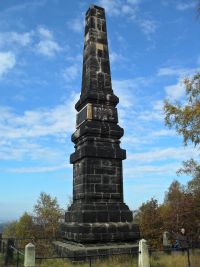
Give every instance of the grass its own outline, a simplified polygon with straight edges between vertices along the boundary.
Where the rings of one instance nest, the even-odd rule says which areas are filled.
[[[122,256],[118,257],[114,256],[108,259],[92,261],[91,267],[113,267],[137,267],[137,261],[135,258],[128,256]],[[89,262],[81,263],[72,263],[69,261],[59,260],[51,261],[53,260],[48,260],[44,262],[43,262],[39,265],[36,266],[43,267],[76,267],[80,266],[81,267],[88,267],[90,266]]]
[[[156,253],[152,255],[150,262],[150,266],[153,267],[188,267],[188,261],[187,254],[184,254],[184,255],[180,252],[174,252],[170,255],[168,255],[161,253]],[[194,250],[196,251],[190,252],[190,259],[191,267],[200,267],[200,251],[198,250]]]
[[[162,253],[156,252],[150,257],[150,266],[153,267],[188,267],[188,264],[187,255],[182,255],[181,253],[177,252],[172,253],[171,255],[167,255]],[[134,258],[129,256],[115,256],[113,257],[108,258],[110,259],[102,260],[98,260],[94,262],[92,262],[92,267],[138,267],[137,261],[138,260]],[[74,264],[69,261],[63,260],[45,260],[47,261],[43,261],[39,264],[35,266],[40,267],[74,267],[78,266],[83,267],[87,267],[89,266],[89,262],[85,263],[82,263]],[[196,250],[196,251],[190,253],[191,265],[191,267],[200,267],[200,250]]]
[[[182,255],[182,254],[178,252],[174,252],[170,255],[167,255],[160,252],[156,252],[151,255],[150,260],[150,266],[153,267],[188,267],[187,255]],[[129,256],[114,256],[107,259],[92,261],[92,267],[138,267],[137,260],[136,258]],[[50,260],[43,260],[39,262],[37,259],[36,263],[36,267],[90,267],[89,262],[81,263],[73,263],[68,260],[56,259],[57,260],[54,259]],[[190,254],[191,263],[191,267],[200,267],[200,250],[196,250],[192,252]],[[1,254],[0,257],[0,267],[3,265],[1,265],[3,262],[3,258]],[[20,267],[24,266],[23,265],[22,259],[19,266]],[[11,267],[16,267],[16,262],[15,264],[8,266]]]
[[[17,260],[17,256],[18,255],[14,254],[14,259],[13,257],[12,264],[11,262],[8,266],[7,264],[6,267],[16,267]],[[2,267],[4,267],[5,259],[5,254],[3,255],[4,254],[0,254],[0,267],[4,266]],[[19,267],[25,266],[23,264],[24,260],[23,256],[19,255],[19,259],[18,264],[19,262]]]

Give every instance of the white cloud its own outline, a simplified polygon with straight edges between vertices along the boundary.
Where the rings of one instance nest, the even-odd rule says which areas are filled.
[[[70,132],[74,129],[74,125],[71,124],[71,120],[75,115],[74,105],[75,103],[74,99],[70,99],[65,103],[57,106],[52,109],[45,109],[29,110],[25,111],[22,115],[18,115],[13,112],[9,109],[1,108],[1,114],[0,123],[1,121],[0,130],[1,128],[0,134],[0,138],[12,139],[23,138],[28,138],[28,137],[32,138],[46,136],[59,136],[66,132]]]
[[[113,80],[113,87],[114,91],[119,98],[120,100],[120,106],[124,108],[128,108],[134,105],[135,100],[135,96],[137,92],[140,87],[145,86],[149,83],[149,79],[143,77],[139,77],[134,79],[116,80]]]
[[[69,28],[70,29],[74,31],[75,32],[79,33],[83,31],[84,27],[84,18],[76,18],[71,20],[67,23],[67,24]]]
[[[53,33],[48,29],[42,26],[41,26],[36,29],[38,30],[33,30],[29,32],[20,33],[16,32],[0,32],[0,47],[6,47],[9,45],[13,48],[11,49],[16,49],[16,45],[20,46],[21,47],[26,47],[32,43],[33,42],[35,42],[37,37],[39,38],[39,41],[35,44],[36,52],[46,56],[51,57],[62,50],[62,49],[59,45],[54,39]],[[19,47],[17,47],[18,49],[19,51]]]
[[[17,173],[43,173],[52,172],[68,168],[70,167],[69,164],[61,164],[63,165],[47,166],[38,167],[16,168],[11,168],[2,170],[0,170],[4,172]]]
[[[68,82],[72,81],[76,79],[80,71],[80,66],[76,64],[75,64],[73,65],[72,65],[66,68],[65,69],[63,72],[63,76],[66,81]]]
[[[130,145],[131,144],[136,145],[140,143],[141,141],[137,136],[127,135],[125,135],[125,138],[124,136],[122,142],[126,144],[126,143]]]
[[[154,177],[158,175],[158,176],[162,175],[163,176],[170,175],[174,175],[176,172],[179,167],[180,169],[180,165],[176,163],[171,163],[169,164],[164,164],[160,166],[150,165],[142,165],[138,166],[130,167],[124,169],[124,175],[125,177],[136,178],[140,177],[144,178],[146,176],[153,175]],[[160,180],[160,177],[159,178]]]
[[[79,64],[82,66],[83,55],[81,54],[82,53],[78,54],[74,56],[69,55],[65,57],[66,60],[74,63],[75,61],[78,65]]]
[[[130,130],[130,127],[126,127],[125,135],[122,140],[122,147],[126,146],[128,151],[131,151],[132,147],[135,150],[144,148],[144,145],[152,145],[156,143],[154,142],[160,141],[159,139],[164,137],[165,138],[169,138],[176,137],[177,133],[176,132],[172,130],[168,130],[164,129],[158,130],[151,129],[152,125],[152,121],[155,122],[156,120],[151,119],[151,126],[145,127],[145,121],[144,119],[142,123],[138,116],[134,116],[137,118],[135,122],[137,125],[137,123],[142,125],[140,129],[135,123],[133,127],[134,131]]]
[[[11,160],[20,161],[24,159],[24,158],[29,159],[32,161],[39,161],[44,160],[53,162],[58,160],[59,158],[62,162],[64,157],[62,152],[58,149],[56,148],[52,149],[51,147],[45,146],[39,144],[39,139],[36,140],[36,138],[30,137],[30,139],[26,138],[21,138],[9,139],[5,140],[6,138],[1,143],[0,141],[1,146],[0,153],[0,158],[1,162],[2,160],[6,161]]]
[[[135,8],[137,7],[133,7],[129,5],[125,4],[126,5],[122,5],[121,8],[121,12],[125,15],[129,15],[132,17],[130,18],[135,18],[137,9]]]
[[[98,3],[101,6],[105,8],[105,10],[106,14],[111,15],[118,15],[120,14],[120,10],[121,2],[120,0],[99,0]]]
[[[159,111],[153,110],[144,110],[143,112],[138,115],[138,119],[143,121],[143,122],[147,121],[145,122],[156,121],[163,121],[163,112],[161,111],[157,112]]]
[[[9,108],[0,107],[0,115],[1,113],[0,122],[0,160],[23,160],[24,158],[34,160],[41,160],[39,159],[55,161],[61,158],[64,159],[63,152],[59,146],[59,144],[63,146],[63,140],[67,137],[65,136],[75,130],[75,111],[74,106],[78,96],[74,94],[70,96],[68,100],[64,103],[56,106],[52,109],[42,108],[35,110],[28,110],[21,114],[17,114]],[[53,145],[53,141],[57,148],[52,149],[49,144]]]
[[[166,137],[172,136],[176,136],[177,134],[174,130],[170,129],[171,130],[162,129],[161,130],[155,131],[151,133],[151,137],[157,137],[155,138],[159,137],[163,137],[168,136]]]
[[[51,31],[44,27],[40,26],[37,30],[39,35],[40,40],[38,44],[36,46],[36,51],[41,54],[50,57],[55,56],[56,53],[61,51],[62,50],[58,43],[54,40],[53,34]]]
[[[141,14],[139,14],[139,6],[141,2],[141,0],[128,0],[124,1],[118,0],[99,0],[98,3],[101,6],[105,8],[105,11],[108,16],[124,16],[129,19],[136,23],[141,29],[146,36],[147,36],[149,40],[151,36],[155,32],[158,26],[156,21],[152,19],[148,18],[142,18]]]
[[[142,0],[127,0],[127,3],[134,5],[136,5],[142,2],[140,1]]]
[[[38,28],[38,32],[41,37],[42,38],[49,39],[53,39],[53,35],[48,29],[41,26],[39,27]]]
[[[149,37],[154,33],[155,33],[156,29],[157,29],[157,25],[156,21],[155,21],[151,19],[142,19],[138,21],[138,23],[140,26],[144,34]]]
[[[180,11],[185,11],[185,10],[193,8],[197,6],[197,3],[195,1],[191,0],[189,0],[191,1],[187,3],[181,2],[177,4],[176,9]]]
[[[144,108],[143,111],[139,114],[138,115],[138,119],[143,121],[164,121],[163,108],[163,101],[158,100],[152,103],[152,108],[145,110]]]
[[[131,18],[134,18],[137,10],[137,7],[140,2],[140,0],[127,0],[124,4],[124,1],[116,0],[99,0],[98,3],[101,6],[105,8],[105,11],[107,15],[111,16],[126,15],[130,15]]]
[[[120,46],[124,48],[127,47],[127,42],[125,38],[121,35],[120,36],[119,31],[116,36],[117,39],[120,44]]]
[[[126,14],[128,14],[132,13],[132,8],[128,5],[123,5],[122,8],[122,12]]]
[[[39,42],[36,47],[37,47],[37,51],[42,54],[46,56],[52,57],[53,56],[62,49],[60,47],[55,41],[51,40],[43,40]]]
[[[173,67],[163,67],[158,70],[157,75],[160,76],[176,76],[181,77],[192,74],[195,70],[193,69],[191,69],[178,67],[171,66]]]
[[[129,108],[133,105],[134,101],[134,99],[132,95],[134,93],[133,90],[135,86],[135,83],[134,85],[133,80],[113,80],[113,85],[114,91],[119,98],[120,100],[120,106],[124,108]]]
[[[112,65],[113,64],[119,61],[121,62],[125,60],[126,60],[124,56],[119,53],[115,52],[116,51],[111,51],[109,56],[111,63],[111,67]]]
[[[113,63],[117,61],[118,59],[118,54],[115,52],[111,52],[109,56],[110,58],[111,63]]]
[[[165,87],[166,97],[173,101],[179,100],[185,96],[185,87],[183,83],[184,82],[178,81],[177,84],[171,85]]]
[[[11,35],[11,41],[12,39],[14,43],[15,42],[21,45],[22,46],[26,46],[30,44],[31,40],[31,33],[27,32],[22,34],[20,34],[16,32],[12,32]]]
[[[170,7],[175,8],[180,11],[183,11],[193,8],[197,6],[197,1],[195,0],[162,0],[161,3],[164,6],[172,6]]]
[[[198,71],[198,69],[192,68],[183,68],[175,66],[170,66],[172,67],[162,67],[158,70],[157,75],[160,76],[174,76],[177,78],[177,82],[174,84],[163,87],[166,93],[166,97],[173,101],[180,100],[185,96],[185,89],[184,82],[184,78],[188,77],[192,77],[193,74]]]
[[[39,1],[32,1],[23,3],[19,3],[15,5],[13,5],[9,7],[6,9],[5,9],[4,13],[11,13],[12,16],[12,13],[20,12],[24,10],[34,10],[41,7],[45,5],[47,1],[45,0],[41,0]]]
[[[0,32],[0,46],[8,46],[8,44],[12,44],[16,45],[17,44],[24,47],[30,44],[32,40],[32,38],[33,32],[17,33],[19,32]]]
[[[133,162],[141,163],[146,162],[144,163],[152,162],[177,160],[181,162],[182,161],[192,157],[197,157],[199,154],[199,152],[193,148],[171,147],[168,148],[160,149],[159,149],[151,151],[147,151],[142,153],[136,153],[128,155],[128,160],[135,161]]]
[[[16,59],[14,53],[10,52],[0,52],[0,78],[4,75],[16,65]]]

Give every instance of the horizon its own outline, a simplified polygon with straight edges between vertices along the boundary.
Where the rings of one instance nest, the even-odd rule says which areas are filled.
[[[85,14],[91,4],[88,0],[84,1],[76,0],[70,3],[63,0],[34,0],[30,2],[23,0],[18,3],[13,0],[0,3],[0,109],[1,113],[0,126],[0,168],[1,172],[0,223],[17,219],[26,211],[31,213],[41,191],[57,198],[61,207],[66,208],[68,200],[72,193],[72,167],[69,163],[69,156],[74,151],[71,135],[75,130],[75,104],[80,96],[82,71],[82,56],[84,40],[84,20]],[[161,203],[169,186],[175,178],[185,185],[192,177],[183,175],[177,178],[176,171],[182,166],[182,161],[199,156],[199,151],[191,145],[184,147],[182,137],[177,136],[175,130],[166,128],[164,124],[163,102],[166,97],[172,102],[185,100],[183,78],[192,75],[200,69],[200,58],[199,45],[200,41],[199,26],[200,20],[196,19],[197,1],[162,0],[157,3],[152,0],[96,0],[93,5],[105,7],[113,91],[119,98],[118,110],[119,124],[124,130],[121,146],[127,153],[127,159],[123,161],[124,193],[125,203],[134,211],[144,202],[154,197]]]

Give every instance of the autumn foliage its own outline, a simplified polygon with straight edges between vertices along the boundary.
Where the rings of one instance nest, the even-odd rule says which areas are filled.
[[[200,244],[200,166],[198,162],[192,159],[183,162],[183,167],[177,171],[178,175],[182,174],[191,175],[192,179],[184,186],[176,180],[172,182],[166,193],[165,198],[163,203],[159,205],[156,199],[152,199],[141,205],[136,216],[136,220],[140,226],[142,236],[148,240],[152,246],[157,247],[162,246],[162,232],[167,231],[171,234],[171,239],[172,245],[178,231],[184,226],[190,238],[191,244],[192,245]],[[200,144],[200,73],[196,73],[192,78],[187,78],[184,80],[185,88],[185,99],[181,102],[172,103],[168,100],[165,100],[164,106],[165,120],[166,125],[170,128],[175,128],[177,134],[182,136],[183,138],[184,145],[192,144],[197,148]]]
[[[56,237],[59,231],[59,228],[64,212],[59,206],[57,199],[52,197],[46,193],[42,192],[39,197],[35,206],[32,214],[26,212],[20,217],[19,221],[14,222],[7,226],[4,231],[4,236],[8,237],[23,238],[44,238],[51,239]]]
[[[171,244],[172,246],[174,241],[175,243],[176,235],[180,230],[183,226],[185,228],[188,234],[190,239],[191,245],[195,246],[199,244],[200,240],[200,190],[194,194],[190,191],[191,184],[196,183],[196,180],[192,179],[185,187],[181,185],[177,180],[173,181],[166,193],[165,199],[163,203],[159,205],[157,200],[152,198],[151,200],[147,202],[142,204],[137,213],[135,219],[139,224],[142,237],[148,240],[151,247],[162,248],[162,235],[164,231],[168,231],[171,235]],[[200,176],[199,181],[200,183]]]

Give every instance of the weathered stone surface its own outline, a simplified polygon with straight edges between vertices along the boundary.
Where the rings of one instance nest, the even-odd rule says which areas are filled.
[[[26,245],[25,249],[24,264],[25,267],[35,267],[35,246],[31,243],[30,243]]]
[[[85,221],[85,223],[78,222],[74,223],[63,224],[61,230],[64,238],[68,240],[72,240],[76,242],[90,244],[88,243],[109,242],[125,242],[132,241],[137,239],[139,234],[139,230],[138,225],[136,225],[131,222],[120,222],[120,215],[117,211],[110,213],[104,211],[100,212],[94,212],[88,213],[83,215],[81,219]],[[109,223],[104,221],[108,221],[111,213],[113,221]]]
[[[65,215],[65,222],[61,227],[62,237],[69,241],[85,244],[104,242],[118,242],[137,241],[139,238],[139,227],[133,223],[132,213],[124,202],[123,197],[123,179],[122,162],[126,157],[126,151],[120,148],[120,139],[123,135],[124,131],[118,124],[118,115],[116,106],[119,100],[114,94],[112,88],[109,58],[105,14],[104,9],[96,6],[91,6],[86,14],[85,38],[84,47],[83,63],[82,86],[80,98],[76,105],[76,110],[78,111],[76,123],[76,130],[72,136],[72,140],[75,145],[75,152],[71,154],[70,161],[73,165],[73,203],[69,208]]]
[[[55,249],[61,256],[66,257],[70,257],[74,261],[82,261],[87,259],[92,256],[93,257],[108,256],[114,254],[129,254],[136,255],[137,257],[138,251],[138,245],[132,242],[127,243],[125,242],[117,242],[107,243],[101,244],[103,243],[89,244],[81,244],[69,242],[61,242],[57,241],[52,243]]]
[[[138,259],[138,267],[150,267],[150,260],[149,255],[147,241],[143,239],[141,241],[140,239],[139,246],[139,251],[140,251]]]

